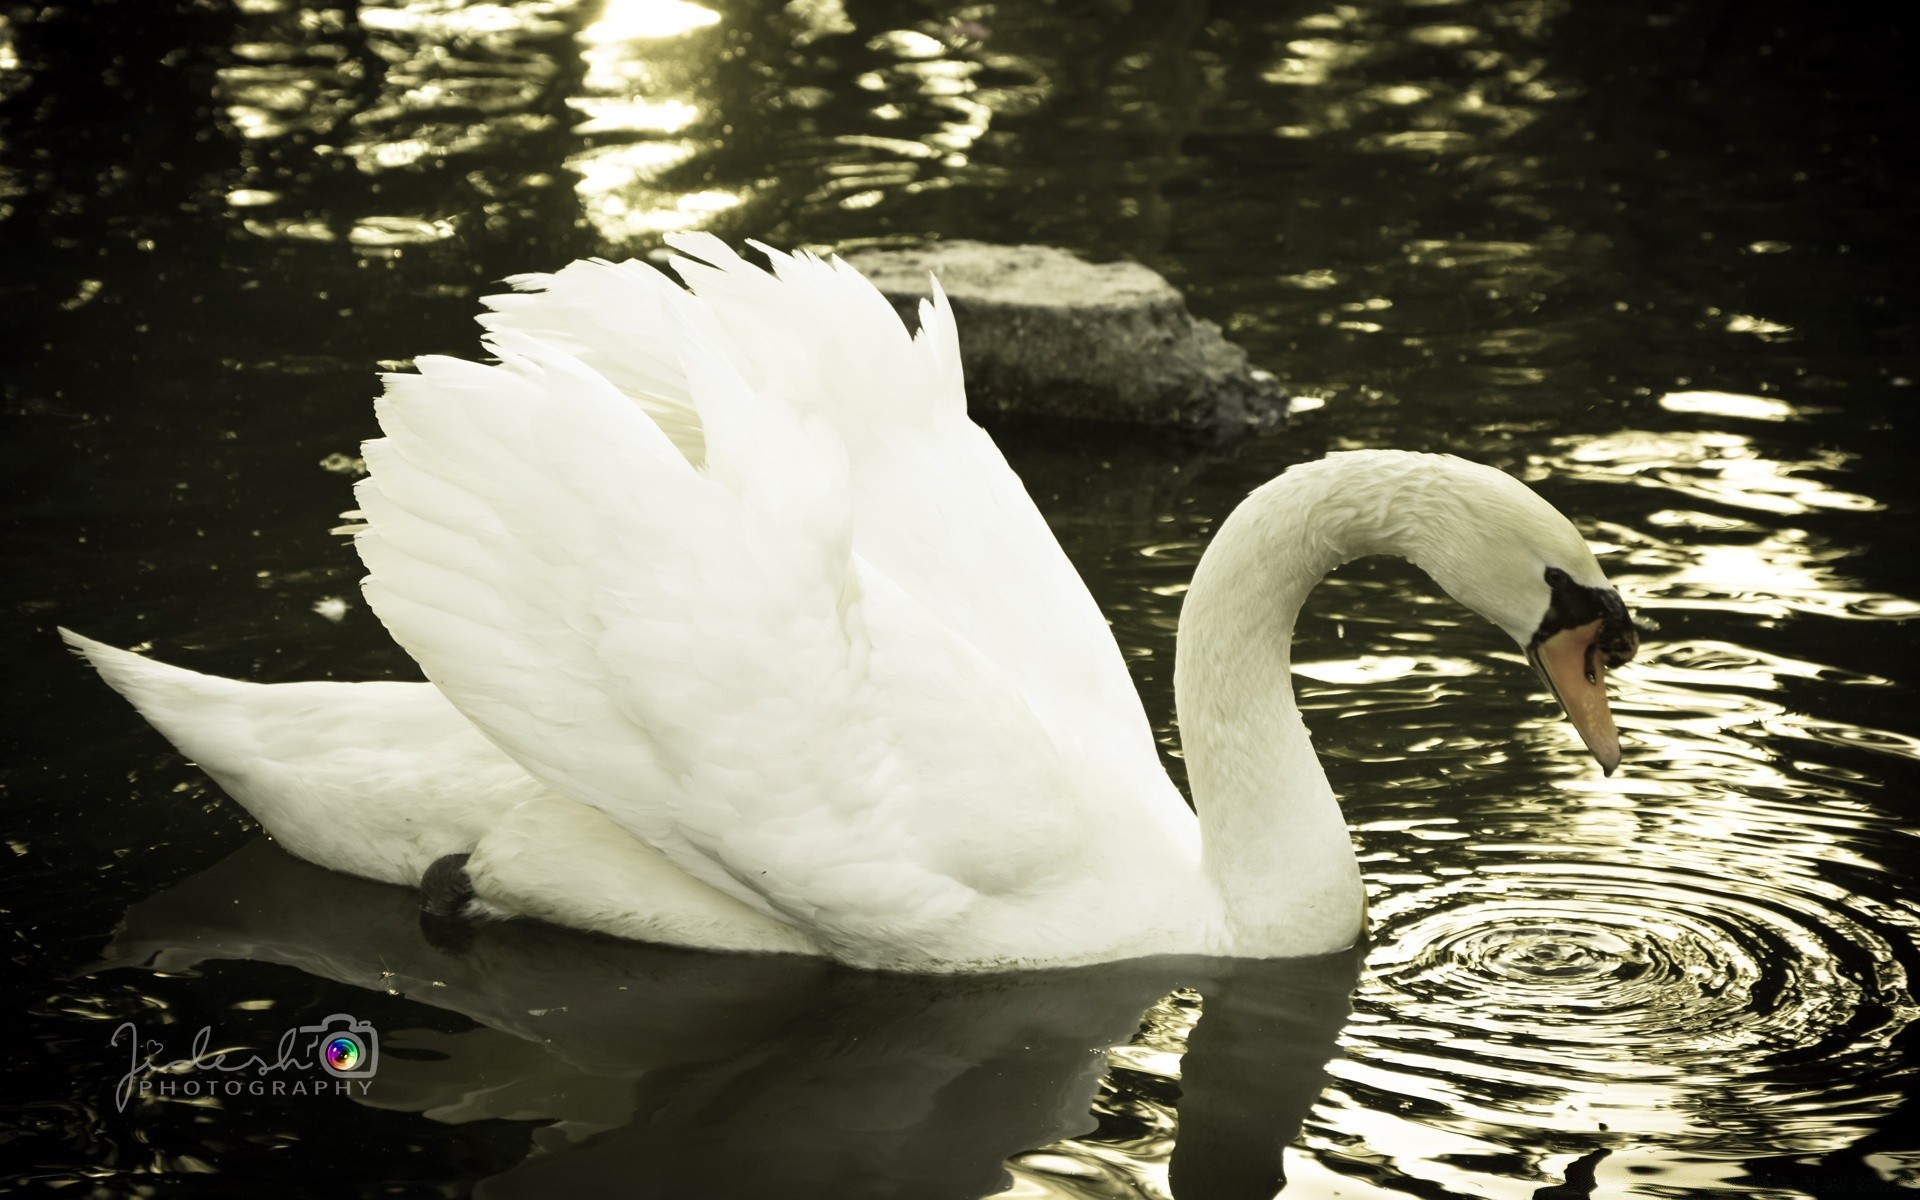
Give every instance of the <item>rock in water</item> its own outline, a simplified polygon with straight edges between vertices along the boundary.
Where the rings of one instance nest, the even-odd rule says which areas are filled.
[[[1087,418],[1157,426],[1174,426],[1225,436],[1271,427],[1285,416],[1286,392],[1270,374],[1250,367],[1245,352],[1225,339],[1217,325],[1191,317],[1180,293],[1158,273],[1136,263],[1090,264],[1059,248],[949,241],[918,249],[858,251],[845,256],[915,325],[918,302],[930,293],[928,274],[937,274],[955,309],[971,401],[976,417],[996,412]]]

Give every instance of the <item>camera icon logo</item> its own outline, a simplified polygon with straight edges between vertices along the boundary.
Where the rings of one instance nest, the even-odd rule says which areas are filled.
[[[309,1045],[315,1049],[318,1064],[332,1077],[349,1079],[365,1079],[375,1076],[378,1063],[378,1034],[370,1023],[343,1013],[329,1015],[319,1024],[299,1027],[299,1033],[315,1035]]]

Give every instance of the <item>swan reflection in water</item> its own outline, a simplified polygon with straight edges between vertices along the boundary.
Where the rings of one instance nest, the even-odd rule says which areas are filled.
[[[973,1198],[1006,1188],[1009,1157],[1095,1129],[1094,1107],[1113,1049],[1133,1039],[1147,1010],[1179,988],[1199,993],[1201,1013],[1181,1059],[1177,1126],[1168,1171],[1178,1200],[1267,1200],[1282,1186],[1282,1155],[1321,1091],[1358,972],[1358,953],[1280,961],[1163,958],[997,976],[912,976],[856,971],[813,958],[716,954],[621,942],[530,922],[442,927],[423,923],[413,893],[327,872],[257,840],[221,863],[132,908],[98,969],[141,967],[174,972],[220,958],[280,963],[338,983],[390,992],[471,1018],[479,1027],[463,1033],[383,1029],[379,1068],[362,1103],[453,1123],[502,1118],[545,1122],[526,1161],[476,1188],[486,1198],[600,1195]],[[1065,1194],[1080,1194],[1112,1167],[1067,1145],[1019,1168],[1024,1182],[1045,1184],[1050,1164],[1066,1160]]]

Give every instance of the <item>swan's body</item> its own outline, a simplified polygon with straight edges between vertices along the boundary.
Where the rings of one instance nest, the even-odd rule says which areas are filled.
[[[1149,726],[1102,616],[992,442],[967,419],[951,314],[937,294],[911,340],[881,296],[845,266],[775,255],[776,280],[705,238],[680,243],[712,265],[676,263],[695,294],[642,265],[581,263],[493,302],[489,342],[500,366],[422,358],[417,375],[390,376],[360,493],[368,601],[433,683],[249,685],[185,672],[68,635],[114,685],[295,853],[335,869],[412,885],[443,855],[464,854],[478,909],[692,946],[824,954],[859,966],[936,971],[1072,964],[1167,952],[1276,957],[1344,948],[1361,933],[1363,890],[1347,831],[1295,707],[1287,661],[1294,616],[1311,586],[1338,562],[1370,552],[1403,553],[1530,648],[1604,761],[1609,753],[1577,676],[1632,651],[1617,599],[1573,527],[1523,486],[1490,469],[1439,456],[1361,451],[1297,468],[1255,492],[1223,526],[1199,567],[1183,612],[1176,685],[1198,819],[1161,770]]]

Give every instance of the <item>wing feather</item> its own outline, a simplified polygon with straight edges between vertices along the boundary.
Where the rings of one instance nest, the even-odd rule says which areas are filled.
[[[916,335],[907,338],[890,303],[849,265],[760,248],[772,263],[772,275],[747,264],[710,234],[671,238],[676,248],[707,263],[676,259],[675,267],[721,324],[744,374],[832,425],[848,456],[856,549],[1006,674],[1087,786],[1109,797],[1117,819],[1142,821],[1193,854],[1199,843],[1191,813],[1167,781],[1139,698],[1103,615],[1020,482],[986,432],[967,418],[955,317],[936,280]]]
[[[1094,603],[990,439],[966,418],[951,310],[937,292],[911,338],[884,297],[843,264],[772,254],[773,274],[751,267],[711,238],[679,240],[688,293],[641,264],[579,263],[551,276],[518,279],[485,320],[496,366],[426,356],[413,374],[389,376],[359,493],[368,602],[449,699],[498,745],[556,791],[591,805],[703,883],[849,950],[924,947],[1003,896],[1042,887],[1087,867],[1089,827],[1141,818],[1184,845],[1191,820],[1164,776],[1122,660]]]

